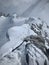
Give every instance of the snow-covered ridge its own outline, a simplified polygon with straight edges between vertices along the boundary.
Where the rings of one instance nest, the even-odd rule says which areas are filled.
[[[1,53],[0,54],[2,54],[2,50],[4,53],[3,54],[9,50],[10,49],[14,47],[15,45],[15,47],[19,46],[23,41],[25,37],[26,39],[26,37],[34,34],[35,36],[36,34],[37,33],[33,33],[35,32],[31,30],[29,24],[25,24],[21,26],[16,26],[9,29],[8,32],[9,37],[10,41],[6,43],[6,44],[1,47],[1,52],[0,50]],[[3,50],[3,49],[4,49],[5,50]]]
[[[42,65],[46,64],[49,65],[49,52],[48,54],[49,48],[49,27],[46,23],[39,19],[33,17],[33,18],[28,17],[30,18],[15,17],[17,16],[12,17],[14,16],[8,18],[12,18],[9,20],[12,24],[13,25],[15,25],[7,29],[9,30],[6,31],[7,37],[9,40],[9,41],[4,44],[0,49],[0,65],[4,65],[2,64],[7,65],[7,64],[10,65],[12,64],[13,65],[25,65],[23,64],[28,65],[33,65],[31,64],[36,65],[38,65],[36,64]],[[19,58],[19,62],[18,60]]]

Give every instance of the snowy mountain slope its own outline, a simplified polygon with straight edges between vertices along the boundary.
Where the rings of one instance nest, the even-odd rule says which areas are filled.
[[[32,65],[33,64],[33,65],[37,65],[38,64],[41,65],[41,64],[44,65],[45,64],[49,65],[49,62],[46,56],[44,54],[40,49],[36,47],[34,44],[27,43],[28,44],[26,48],[24,47],[24,42],[23,45],[18,48],[17,48],[17,50],[15,49],[15,51],[14,52],[8,53],[8,54],[2,57],[2,59],[0,59],[0,65],[3,65],[4,64],[6,65],[7,64],[11,65],[12,64],[13,65],[14,64],[15,65],[15,64],[21,64],[22,65],[26,64],[26,65],[29,64],[29,65]],[[28,53],[28,58],[27,58],[27,53]],[[20,56],[17,56],[17,53]],[[26,54],[26,58],[25,58],[25,54]],[[27,50],[25,51],[25,49]],[[27,52],[27,53],[24,52]],[[18,59],[20,59],[18,60]],[[17,52],[18,51],[18,52]],[[19,54],[20,54],[20,55]],[[20,61],[19,61],[20,60]],[[25,61],[26,60],[26,61]]]
[[[9,40],[7,39],[6,34],[9,28],[10,28],[17,25],[17,26],[20,25],[24,24],[26,18],[20,18],[22,17],[18,18],[20,17],[16,18],[15,19],[15,15],[14,17],[12,16],[8,17],[2,16],[0,18],[0,44],[1,42],[0,47]],[[20,20],[21,20],[21,21],[20,22]],[[23,21],[24,21],[24,22],[23,23]]]
[[[23,41],[25,37],[33,34],[36,35],[36,33],[33,33],[35,32],[31,30],[29,24],[25,24],[21,26],[16,26],[9,29],[8,32],[9,37],[10,41],[6,43],[6,44],[1,47],[1,49],[0,53],[1,55],[3,51],[3,54],[6,52],[8,52],[6,51],[14,47],[15,46],[16,47],[20,45]],[[5,50],[3,50],[3,49],[4,49]]]
[[[0,19],[0,44],[1,42],[0,47],[10,39],[7,39],[7,33],[8,29],[14,26],[20,26],[26,23],[26,24],[30,22],[31,21],[32,22],[33,21],[32,18],[27,18],[29,17],[26,18],[17,16],[15,13],[14,15],[9,17],[1,16]],[[33,17],[33,19],[34,19],[34,18]]]
[[[49,26],[39,18],[39,19],[34,17],[32,18],[33,17],[26,18],[14,16],[15,17],[11,16],[13,17],[9,17],[8,20],[6,17],[7,21],[10,21],[9,25],[10,24],[8,28],[7,27],[7,31],[5,31],[6,33],[6,35],[5,35],[9,41],[6,42],[0,49],[0,65],[4,65],[2,64],[8,65],[6,64],[12,65],[10,64],[15,65],[20,63],[20,65],[33,65],[31,64],[36,65],[38,64],[39,65],[43,64],[41,65],[49,65]],[[20,24],[20,26],[18,25],[16,24]],[[20,59],[20,61],[17,60]],[[2,27],[1,29],[3,30]],[[15,62],[16,61],[18,62]]]
[[[19,55],[20,55],[18,51],[14,52],[16,53],[13,52],[8,54],[0,60],[0,65],[21,65],[21,59]]]

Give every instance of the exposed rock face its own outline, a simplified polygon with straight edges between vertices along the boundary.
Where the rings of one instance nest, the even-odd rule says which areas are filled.
[[[49,33],[48,35],[49,31],[49,27],[48,29],[47,26],[44,22],[41,22],[41,20],[35,18],[32,22],[32,18],[30,18],[31,20],[30,19],[31,23],[30,22],[29,23],[27,19],[26,22],[28,22],[28,24],[20,25],[22,26],[17,26],[13,27],[8,30],[7,36],[10,41],[8,41],[5,45],[4,44],[0,50],[1,54],[0,52],[0,56],[2,56],[0,60],[0,65],[49,65]]]

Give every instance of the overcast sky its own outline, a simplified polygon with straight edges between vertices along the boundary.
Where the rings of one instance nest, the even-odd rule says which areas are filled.
[[[0,0],[0,13],[2,11],[3,12],[7,12],[5,13],[10,12],[12,13],[14,11],[15,12],[19,12],[20,9],[20,11],[24,9],[24,7],[27,8],[32,2],[32,0]],[[27,7],[27,5],[28,5],[28,6]],[[21,10],[21,8],[22,8],[22,9]]]
[[[8,13],[8,12],[12,13],[16,12],[18,14],[22,13],[24,11],[33,3],[33,4],[38,0],[0,0],[0,12],[3,12]]]

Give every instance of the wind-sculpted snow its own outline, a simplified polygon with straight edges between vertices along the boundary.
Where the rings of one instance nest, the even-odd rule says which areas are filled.
[[[13,26],[7,29],[9,30],[6,32],[6,37],[10,40],[4,44],[0,49],[0,65],[49,65],[49,26],[39,18],[38,19],[33,17],[33,18],[28,17],[30,18],[23,18],[18,16],[18,17],[15,16],[11,19],[9,19],[13,21],[12,22],[14,26]],[[21,23],[19,26],[20,21]]]

